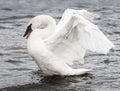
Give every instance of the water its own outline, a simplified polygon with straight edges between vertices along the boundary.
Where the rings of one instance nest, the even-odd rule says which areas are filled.
[[[120,4],[120,0],[0,0],[0,89],[4,91],[120,91],[120,57]],[[59,18],[60,19],[63,12],[66,8],[81,9],[86,9],[92,12],[94,12],[100,15],[101,17],[97,19],[96,18],[96,23],[109,39],[115,44],[115,48],[107,55],[96,54],[91,52],[88,52],[85,57],[85,65],[82,66],[84,66],[93,69],[93,71],[83,76],[67,77],[43,77],[42,74],[39,69],[35,63],[28,54],[26,48],[26,39],[22,37],[24,33],[28,22],[33,16],[41,14],[46,14],[50,15],[55,18],[58,23]],[[80,67],[82,65],[76,65]]]

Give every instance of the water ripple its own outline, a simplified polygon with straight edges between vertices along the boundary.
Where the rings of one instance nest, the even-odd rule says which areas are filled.
[[[35,17],[32,15],[26,15],[24,16],[13,16],[4,18],[0,18],[0,20],[4,21],[8,20],[12,20],[21,19]]]

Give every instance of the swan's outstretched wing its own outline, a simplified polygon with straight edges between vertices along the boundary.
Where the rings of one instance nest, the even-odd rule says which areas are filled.
[[[60,21],[57,26],[57,30],[56,31],[53,35],[53,36],[44,41],[46,42],[46,44],[51,51],[57,56],[61,58],[63,58],[63,61],[64,59],[66,63],[71,64],[73,61],[78,60],[82,63],[84,63],[84,57],[86,50],[95,51],[93,52],[103,53],[105,54],[109,52],[109,51],[113,46],[113,45],[105,36],[99,29],[96,25],[92,23],[92,21],[94,16],[95,15],[85,10],[80,10],[82,11],[77,10],[67,9],[64,13],[61,20]]]

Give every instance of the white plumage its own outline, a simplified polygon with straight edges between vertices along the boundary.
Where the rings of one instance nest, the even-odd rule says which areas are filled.
[[[55,20],[50,16],[46,15],[41,15],[37,16],[30,20],[29,25],[30,25],[28,29],[27,28],[26,33],[24,36],[28,35],[28,41],[27,45],[29,54],[32,56],[42,71],[45,75],[81,75],[91,70],[89,69],[75,69],[71,68],[68,64],[72,64],[74,62],[73,61],[77,60],[82,63],[84,63],[84,56],[86,52],[86,50],[88,50],[100,53],[107,54],[109,51],[113,46],[113,45],[105,36],[99,29],[96,25],[92,23],[93,19],[96,15],[85,10],[80,10],[66,9],[60,21],[56,26],[56,24]],[[47,27],[44,29],[39,29],[38,27],[42,24],[47,24]]]

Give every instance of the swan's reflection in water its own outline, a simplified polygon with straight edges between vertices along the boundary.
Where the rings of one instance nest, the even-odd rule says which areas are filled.
[[[94,79],[95,78],[93,74],[92,73],[88,73],[84,75],[78,76],[56,76],[58,75],[52,76],[45,76],[41,75],[41,71],[35,71],[37,72],[33,72],[33,76],[32,79],[36,79],[39,80],[39,84],[38,82],[39,86],[38,84],[37,89],[39,88],[39,91],[68,91],[66,90],[73,91],[94,91],[93,87],[92,86]]]

